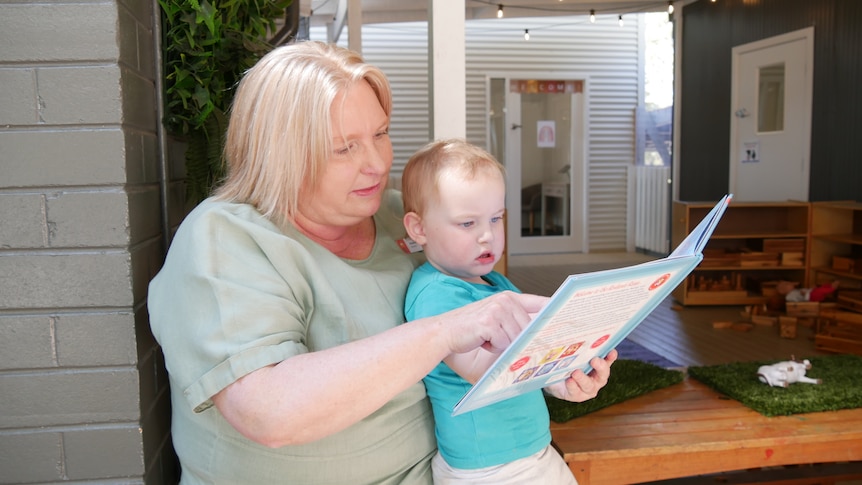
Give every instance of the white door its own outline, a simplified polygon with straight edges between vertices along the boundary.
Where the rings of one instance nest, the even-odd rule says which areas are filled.
[[[731,137],[729,190],[738,201],[781,201],[789,199],[807,201],[809,189],[813,46],[813,27],[733,48]]]
[[[497,123],[491,122],[491,145],[506,153],[497,155],[507,168],[507,245],[509,254],[526,254],[582,252],[585,244],[585,112],[585,80],[558,74],[527,77],[490,78],[491,112],[499,114]]]

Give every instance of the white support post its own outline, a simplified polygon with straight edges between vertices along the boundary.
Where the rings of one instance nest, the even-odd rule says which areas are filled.
[[[466,138],[466,74],[465,31],[465,0],[428,0],[429,36],[429,83],[431,112],[430,139],[451,138]]]
[[[361,0],[348,0],[347,22],[348,30],[348,48],[358,53],[362,54],[362,11]]]

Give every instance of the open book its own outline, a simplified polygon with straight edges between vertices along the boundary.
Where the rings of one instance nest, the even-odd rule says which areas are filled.
[[[589,361],[596,356],[604,357],[624,339],[699,264],[703,257],[702,252],[731,199],[732,195],[725,195],[676,249],[665,258],[623,268],[569,276],[556,291],[545,306],[453,409],[453,415],[471,411],[496,402],[544,387],[566,378],[578,368],[591,372]]]

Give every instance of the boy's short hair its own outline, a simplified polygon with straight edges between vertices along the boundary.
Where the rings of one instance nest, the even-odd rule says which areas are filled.
[[[489,152],[462,139],[445,139],[431,142],[414,153],[406,164],[402,177],[402,193],[405,213],[414,212],[421,215],[429,202],[436,201],[439,193],[440,174],[447,170],[451,170],[469,179],[474,179],[479,173],[489,173],[500,174],[505,182],[505,169]]]

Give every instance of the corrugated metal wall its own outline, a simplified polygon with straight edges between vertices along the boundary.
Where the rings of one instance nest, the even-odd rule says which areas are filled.
[[[467,91],[467,138],[472,142],[486,147],[486,74],[491,73],[507,73],[527,76],[535,72],[559,71],[578,74],[588,80],[588,150],[587,161],[588,193],[588,243],[590,252],[627,250],[629,219],[628,169],[634,161],[634,114],[643,85],[642,51],[643,23],[637,15],[628,15],[624,26],[619,28],[614,17],[601,17],[596,24],[590,24],[586,17],[568,17],[468,20],[466,29]],[[363,25],[362,50],[366,60],[379,66],[387,73],[393,86],[394,106],[391,133],[395,151],[395,171],[399,171],[414,150],[428,141],[429,132],[428,113],[427,34],[425,22]],[[312,29],[311,39],[325,40],[324,31]],[[528,42],[523,39],[524,29],[529,29],[531,37]],[[345,33],[340,43],[347,45]]]

